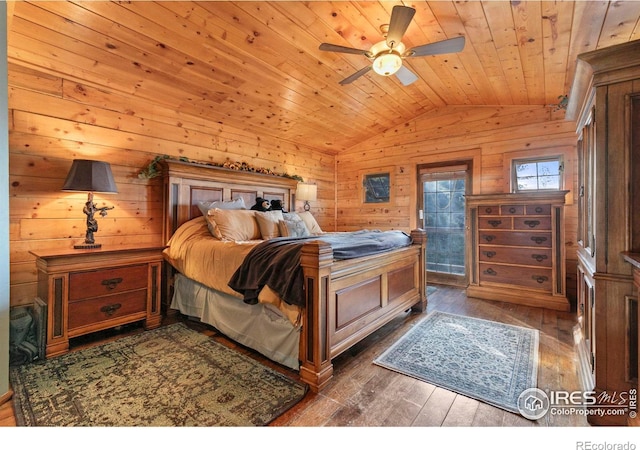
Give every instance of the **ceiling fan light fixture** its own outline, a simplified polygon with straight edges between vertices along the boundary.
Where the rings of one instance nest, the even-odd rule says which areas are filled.
[[[392,10],[389,24],[383,24],[380,28],[385,39],[374,44],[368,51],[326,43],[321,43],[319,50],[363,55],[373,63],[361,69],[338,83],[342,85],[350,84],[371,70],[382,76],[390,76],[395,74],[405,87],[418,80],[418,76],[402,64],[402,60],[409,57],[426,56],[460,52],[464,48],[465,40],[464,35],[442,41],[421,45],[407,50],[405,45],[401,41],[416,12],[415,8],[399,5],[395,5]]]
[[[395,74],[399,70],[402,65],[402,59],[397,53],[393,52],[388,52],[380,55],[376,57],[372,65],[373,70],[377,73],[384,76],[389,76]]]

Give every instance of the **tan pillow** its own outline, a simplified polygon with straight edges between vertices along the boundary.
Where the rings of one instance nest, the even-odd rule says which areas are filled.
[[[308,211],[307,211],[297,213],[305,224],[311,235],[315,235],[324,234],[321,228],[312,214]]]
[[[255,217],[255,211],[251,210],[226,210],[215,208],[208,211],[207,220],[210,226],[209,228],[214,237],[223,240],[243,241],[261,239],[260,229]]]
[[[282,211],[276,210],[277,211],[257,212],[255,213],[255,217],[258,223],[262,239],[266,240],[281,236],[278,226],[279,221],[283,221],[283,216]]]

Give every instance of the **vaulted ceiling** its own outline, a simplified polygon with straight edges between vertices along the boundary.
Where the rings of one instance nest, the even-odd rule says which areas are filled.
[[[8,21],[8,62],[117,94],[157,104],[185,114],[330,151],[337,152],[420,115],[448,106],[519,105],[555,106],[569,92],[578,54],[638,38],[640,9],[639,1],[437,1],[409,2],[375,1],[236,2],[142,1],[120,2],[81,1],[77,2],[16,2]],[[371,71],[346,86],[338,82],[371,63],[364,55],[324,52],[317,47],[323,42],[365,50],[383,39],[379,26],[388,24],[394,4],[414,7],[416,12],[402,40],[408,48],[464,35],[466,43],[462,52],[404,59],[404,65],[420,78],[406,87],[395,76],[383,77]]]

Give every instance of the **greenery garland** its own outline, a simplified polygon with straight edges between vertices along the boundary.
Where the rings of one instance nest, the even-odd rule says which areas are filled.
[[[181,157],[176,160],[184,162],[206,165],[234,170],[251,172],[255,173],[271,175],[294,179],[300,182],[304,181],[302,177],[285,173],[277,173],[267,168],[256,168],[251,166],[245,162],[235,162],[228,160],[223,163],[207,163],[196,161],[192,161],[185,157]],[[166,155],[161,155],[155,157],[148,165],[147,167],[139,172],[138,177],[144,179],[150,179],[159,176],[161,172],[158,166],[159,162],[166,159],[176,159]]]

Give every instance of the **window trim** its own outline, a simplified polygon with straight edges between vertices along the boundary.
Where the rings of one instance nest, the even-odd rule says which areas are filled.
[[[511,161],[511,184],[512,188],[511,192],[515,193],[532,192],[557,191],[563,190],[564,186],[565,171],[564,168],[564,157],[561,155],[553,155],[532,157],[520,158],[513,158]],[[540,163],[547,162],[553,162],[559,162],[559,179],[558,188],[540,189],[519,189],[517,181],[518,181],[516,166],[522,164]],[[538,173],[537,177],[539,180],[540,176]]]
[[[505,193],[513,192],[512,185],[512,177],[511,173],[512,167],[512,160],[517,159],[525,159],[533,157],[538,157],[542,158],[549,157],[562,157],[564,161],[564,170],[562,180],[561,190],[567,191],[565,198],[565,205],[573,205],[576,200],[574,194],[574,185],[577,183],[575,170],[577,167],[577,150],[576,145],[558,145],[551,147],[543,147],[533,148],[526,150],[518,150],[502,153],[502,176],[500,182],[500,187],[496,186],[496,191],[501,191]]]

